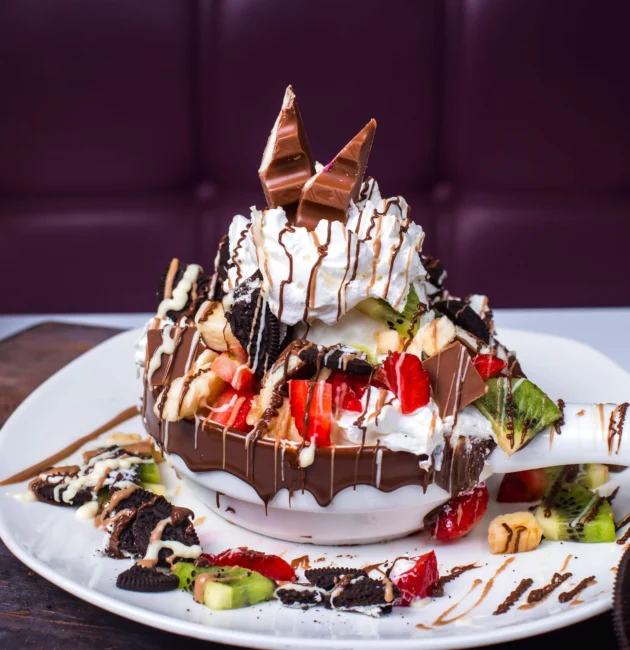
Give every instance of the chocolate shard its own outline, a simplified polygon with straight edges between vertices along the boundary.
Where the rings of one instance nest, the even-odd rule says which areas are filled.
[[[456,416],[457,412],[487,393],[487,386],[473,365],[471,356],[467,350],[459,341],[445,348],[439,353],[427,359],[423,364],[430,377],[432,394],[439,408],[439,415],[443,419],[449,416]]]
[[[181,327],[174,327],[169,330],[161,329],[151,329],[147,331],[147,378],[152,388],[161,387],[186,374],[192,365],[205,348],[204,344],[197,329],[194,325]],[[174,346],[173,352],[169,354],[164,350],[168,346]],[[164,336],[171,340],[164,346]]]
[[[268,206],[272,208],[289,205],[299,201],[301,192],[306,182],[316,172],[295,95],[291,86],[287,86],[281,111],[274,125],[263,154],[259,175]]]
[[[376,129],[376,120],[371,120],[339,153],[328,165],[308,180],[302,191],[296,218],[296,225],[313,231],[321,219],[332,221],[345,221],[350,202],[357,199],[365,172]]]

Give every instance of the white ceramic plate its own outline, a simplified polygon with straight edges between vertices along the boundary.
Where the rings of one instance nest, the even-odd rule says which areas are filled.
[[[487,525],[481,524],[469,537],[450,545],[433,544],[424,532],[392,542],[367,546],[323,547],[286,543],[242,530],[209,511],[164,467],[171,501],[191,507],[204,521],[197,528],[205,551],[216,552],[239,545],[282,555],[289,560],[307,555],[311,567],[332,565],[360,566],[435,549],[443,574],[458,565],[476,562],[479,566],[446,586],[446,596],[420,609],[398,609],[379,621],[355,614],[337,614],[319,608],[305,611],[284,608],[274,602],[242,610],[211,612],[184,593],[138,594],[115,589],[115,577],[131,563],[107,558],[97,552],[103,536],[90,523],[77,520],[71,510],[36,503],[20,503],[8,494],[26,490],[26,484],[1,489],[0,498],[0,534],[11,551],[33,570],[74,595],[117,614],[168,631],[209,640],[257,648],[304,649],[464,648],[517,639],[556,629],[601,613],[610,607],[614,570],[623,549],[619,546],[545,542],[533,553],[517,555],[495,579],[484,600],[474,606],[507,556],[489,555],[486,539]],[[0,478],[11,474],[49,455],[138,401],[140,388],[133,365],[133,348],[138,332],[126,332],[100,345],[49,379],[20,406],[0,432]],[[567,401],[626,401],[630,396],[630,376],[609,359],[583,344],[552,336],[505,330],[500,335],[507,345],[518,350],[524,367],[533,380],[545,387],[553,398],[563,397]],[[531,609],[514,608],[507,614],[495,617],[491,614],[524,577],[534,578],[534,587],[545,585],[571,554],[567,567],[574,577],[544,602]],[[613,505],[617,518],[630,511],[630,471],[616,475],[600,492],[605,495],[621,484],[621,490]],[[585,591],[577,604],[559,604],[557,595],[593,573],[598,582]],[[471,610],[456,621],[442,626],[433,623],[453,605],[449,619]],[[138,417],[119,428],[126,432],[143,432]],[[486,523],[503,509],[491,504]]]

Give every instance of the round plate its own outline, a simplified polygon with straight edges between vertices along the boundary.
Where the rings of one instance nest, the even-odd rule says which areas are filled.
[[[167,498],[194,509],[201,543],[207,552],[218,552],[229,547],[243,546],[300,560],[300,566],[363,566],[435,549],[443,575],[455,566],[475,562],[479,566],[445,586],[446,597],[435,599],[423,608],[396,608],[392,614],[377,620],[356,614],[338,614],[320,608],[306,611],[284,608],[275,602],[238,610],[213,613],[182,592],[141,594],[117,590],[115,579],[131,562],[111,560],[94,551],[102,545],[102,534],[88,522],[76,520],[73,510],[17,501],[9,495],[26,490],[26,484],[3,488],[0,494],[0,534],[11,551],[29,567],[67,591],[111,612],[164,630],[208,640],[259,648],[314,649],[464,648],[512,640],[556,629],[601,613],[610,606],[615,569],[623,549],[617,544],[597,545],[545,542],[533,553],[510,556],[491,556],[486,539],[488,521],[502,511],[516,510],[492,503],[485,519],[469,537],[449,545],[434,544],[424,532],[394,542],[364,546],[327,547],[282,542],[241,529],[209,511],[163,466],[168,489]],[[123,333],[82,356],[44,383],[15,412],[0,432],[0,476],[7,476],[46,457],[138,401],[140,389],[133,365],[133,346],[139,332]],[[630,376],[613,362],[588,346],[563,338],[505,329],[500,337],[510,347],[518,350],[524,369],[555,398],[562,397],[567,401],[625,401],[630,395]],[[493,617],[493,612],[525,576],[534,579],[534,588],[543,586],[565,566],[574,576],[536,607],[520,609],[523,599],[507,614]],[[622,472],[600,490],[604,496],[620,484],[621,490],[613,505],[617,518],[630,511],[630,472]],[[557,596],[593,573],[598,581],[571,604],[560,604]],[[118,428],[126,432],[143,432],[139,417]]]

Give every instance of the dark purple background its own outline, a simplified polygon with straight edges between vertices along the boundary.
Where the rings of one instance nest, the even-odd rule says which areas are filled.
[[[0,275],[3,288],[0,312],[142,311],[154,309],[158,276],[172,255],[210,267],[217,241],[234,214],[263,201],[256,169],[288,82],[295,86],[314,155],[324,164],[373,116],[380,122],[369,168],[387,195],[402,193],[413,206],[413,215],[427,231],[425,251],[440,256],[448,268],[454,293],[487,292],[494,306],[630,305],[627,251],[630,244],[630,4],[624,0],[392,0],[221,0],[4,0],[0,5]]]

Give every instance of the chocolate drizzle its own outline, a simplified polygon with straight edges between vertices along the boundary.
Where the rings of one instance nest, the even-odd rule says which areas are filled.
[[[444,596],[444,585],[451,582],[468,571],[480,568],[476,563],[472,563],[472,564],[454,567],[449,574],[440,577],[437,584],[431,589],[431,597],[440,597]]]
[[[532,605],[541,602],[548,597],[548,596],[573,575],[570,571],[563,574],[555,573],[549,583],[541,588],[533,590],[530,593],[527,600],[528,605]]]
[[[610,416],[608,430],[608,453],[612,455],[615,438],[617,439],[617,444],[615,454],[619,453],[627,411],[630,403],[625,402],[615,407]]]
[[[501,603],[493,613],[493,615],[500,615],[506,613],[522,596],[531,586],[533,583],[533,579],[529,578],[522,579],[517,588],[513,590],[503,603]]]
[[[576,587],[569,591],[559,594],[558,599],[559,603],[565,603],[569,602],[588,587],[596,582],[595,576],[589,576],[581,581]]]

